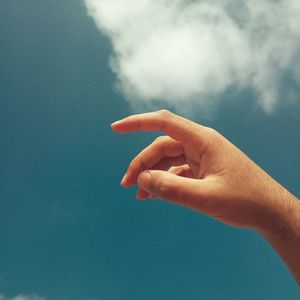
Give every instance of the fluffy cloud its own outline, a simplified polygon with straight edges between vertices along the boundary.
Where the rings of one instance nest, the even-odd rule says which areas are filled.
[[[253,90],[265,112],[271,112],[287,90],[284,83],[288,78],[294,82],[294,87],[300,87],[300,1],[292,0],[154,0],[85,0],[88,12],[100,30],[110,38],[114,51],[110,64],[118,79],[118,85],[132,103],[142,103],[149,104],[164,100],[175,107],[195,101],[208,105],[220,98],[227,90]],[[295,96],[295,91],[288,92]]]
[[[37,296],[38,295],[19,295],[15,297],[11,298],[5,297],[4,295],[0,294],[0,300],[46,300],[45,298]]]

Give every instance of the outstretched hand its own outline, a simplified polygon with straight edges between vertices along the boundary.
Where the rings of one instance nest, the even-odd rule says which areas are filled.
[[[265,236],[286,262],[296,277],[300,281],[300,258],[290,258],[291,251],[300,251],[300,224],[299,201],[236,147],[215,130],[198,124],[165,110],[160,111],[130,116],[112,124],[112,130],[121,133],[127,133],[140,130],[149,131],[163,131],[166,135],[158,138],[135,157],[130,164],[121,183],[123,187],[130,187],[137,183],[139,187],[137,197],[141,199],[158,197],[163,200],[182,205],[208,215],[223,222],[234,226],[251,228],[256,230]],[[289,236],[294,241],[289,252],[287,243],[282,243]]]
[[[143,200],[149,196],[156,197],[185,206],[206,214],[231,225],[256,228],[258,226],[264,226],[265,219],[272,217],[276,221],[283,209],[274,203],[275,199],[268,197],[268,189],[273,188],[274,181],[251,160],[237,148],[216,131],[212,129],[195,123],[168,111],[160,111],[131,116],[112,124],[112,129],[120,133],[127,133],[139,130],[152,131],[162,131],[168,136],[162,136],[157,139],[132,160],[122,181],[123,187],[130,187],[136,183],[140,186],[136,197]]]

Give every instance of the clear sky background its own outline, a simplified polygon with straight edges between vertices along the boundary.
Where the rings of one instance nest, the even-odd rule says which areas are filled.
[[[132,158],[158,134],[138,133],[126,136],[118,136],[110,130],[110,123],[133,112],[126,100],[114,87],[116,80],[107,63],[112,52],[109,40],[100,34],[87,14],[83,2],[79,0],[1,0],[0,6],[0,275],[0,299],[11,299],[19,295],[30,295],[26,299],[31,300],[33,293],[47,300],[69,300],[201,299],[298,299],[300,292],[285,266],[265,241],[252,231],[231,228],[196,212],[159,201],[135,201],[135,190],[122,190],[118,183]],[[243,101],[234,101],[234,95],[224,96],[213,117],[206,119],[200,109],[192,116],[193,120],[214,127],[244,151],[275,178],[295,194],[300,196],[300,129],[300,102],[289,106],[283,101],[274,113],[266,114],[254,103],[252,92],[236,95]]]

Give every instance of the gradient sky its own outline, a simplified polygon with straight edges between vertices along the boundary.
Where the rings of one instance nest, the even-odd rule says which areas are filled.
[[[159,201],[135,201],[135,190],[122,190],[119,183],[130,159],[158,134],[138,133],[126,136],[119,136],[110,130],[110,123],[133,112],[124,98],[115,88],[115,78],[107,63],[112,50],[109,41],[98,32],[92,20],[88,16],[82,0],[2,0],[0,4],[0,186],[0,293],[10,299],[20,295],[37,295],[49,300],[69,300],[201,299],[298,299],[300,293],[296,284],[284,265],[267,243],[253,231],[231,228],[196,212]],[[199,109],[193,116],[194,120],[216,128],[296,195],[300,196],[300,159],[299,104],[287,105],[283,102],[274,114],[266,115],[253,100],[251,91],[243,94],[226,96],[212,118],[206,120]]]

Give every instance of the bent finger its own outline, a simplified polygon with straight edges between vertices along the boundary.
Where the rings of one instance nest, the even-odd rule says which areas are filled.
[[[171,159],[178,157],[183,162],[182,156],[184,152],[183,147],[181,143],[176,141],[169,137],[160,137],[138,154],[131,162],[123,179],[121,183],[123,187],[130,187],[136,183],[139,174],[147,169],[158,168],[160,169],[159,166],[155,166],[160,162],[167,163],[167,160],[163,161],[166,158],[170,159],[169,164],[172,163]]]

